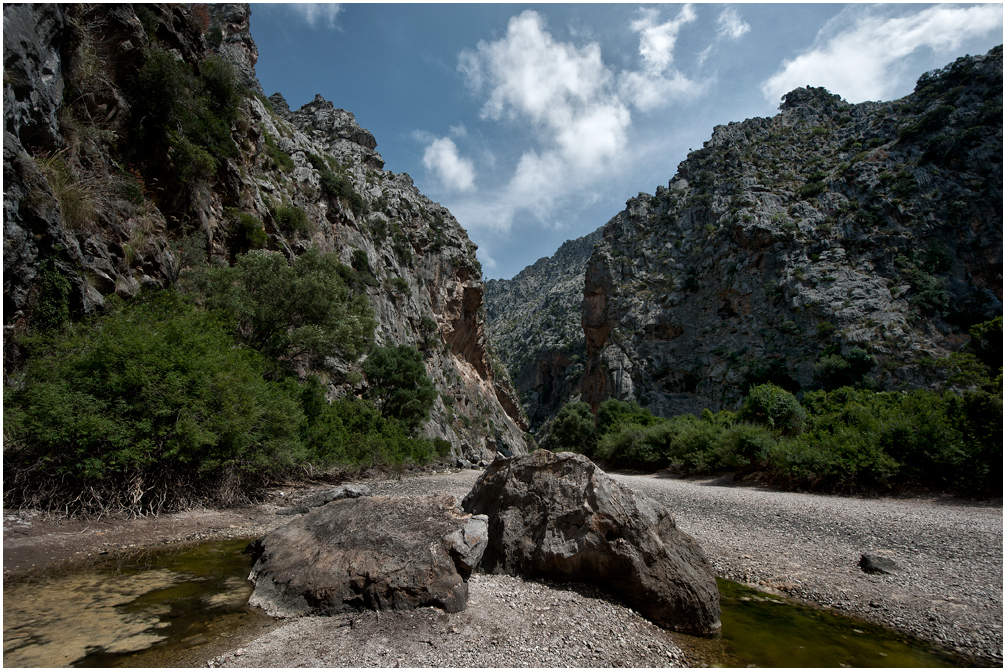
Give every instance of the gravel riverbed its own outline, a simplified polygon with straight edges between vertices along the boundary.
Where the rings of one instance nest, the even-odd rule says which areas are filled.
[[[857,498],[790,493],[735,483],[729,478],[703,480],[612,474],[620,482],[663,503],[673,513],[680,528],[697,539],[721,576],[807,601],[942,644],[987,665],[1002,665],[1003,577],[1002,502],[973,503],[939,497]],[[470,581],[469,609],[454,615],[427,608],[413,612],[295,619],[238,649],[208,661],[210,666],[268,666],[537,667],[694,666],[703,662],[680,636],[664,631],[595,588],[475,574]],[[463,499],[481,472],[471,470],[368,483],[375,495],[405,496],[444,492]],[[858,565],[862,553],[883,552],[903,570],[893,576],[863,574]]]

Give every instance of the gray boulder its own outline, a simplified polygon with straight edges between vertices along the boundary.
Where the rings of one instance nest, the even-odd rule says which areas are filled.
[[[886,556],[872,553],[866,553],[861,556],[859,564],[860,568],[866,573],[877,574],[886,574],[893,575],[898,573],[902,570],[896,563]]]
[[[348,484],[333,488],[319,491],[311,494],[302,501],[302,504],[313,509],[332,501],[349,498],[370,497],[371,491],[368,486],[360,484]]]
[[[462,504],[464,510],[489,517],[489,541],[480,566],[481,571],[562,580],[595,582],[611,589],[646,617],[665,628],[702,635],[714,634],[720,630],[719,594],[710,563],[696,541],[678,529],[670,513],[655,501],[619,485],[583,455],[540,450],[530,455],[497,460],[484,472]]]
[[[486,516],[473,516],[458,509],[454,498],[448,495],[416,497],[367,497],[343,499],[324,505],[278,529],[255,543],[252,551],[256,557],[249,579],[256,585],[248,604],[259,607],[273,616],[323,615],[368,609],[402,610],[434,605],[452,613],[463,610],[467,605],[468,589],[467,580],[482,554],[488,540]]]

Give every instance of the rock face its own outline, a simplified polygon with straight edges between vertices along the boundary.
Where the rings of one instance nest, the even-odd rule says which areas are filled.
[[[983,56],[967,57],[920,79],[915,92],[900,101],[851,105],[822,89],[799,89],[787,95],[777,116],[718,126],[703,149],[690,153],[666,188],[628,200],[627,208],[604,226],[602,241],[587,264],[582,317],[588,356],[582,396],[595,407],[606,398],[640,401],[660,416],[738,408],[747,385],[769,381],[793,391],[817,385],[824,359],[849,356],[856,346],[876,358],[869,385],[887,390],[940,384],[951,372],[927,364],[959,349],[968,339],[968,326],[1003,313],[1002,47]]]
[[[920,78],[915,93],[895,102],[850,104],[822,89],[802,88],[785,95],[779,115],[717,126],[704,148],[690,153],[668,185],[630,199],[625,209],[606,224],[589,260],[561,253],[528,267],[512,280],[487,282],[489,329],[502,359],[508,363],[536,433],[541,435],[561,405],[575,396],[566,384],[581,377],[581,399],[596,405],[608,398],[637,401],[662,416],[737,408],[748,385],[771,382],[794,392],[822,383],[816,366],[850,356],[855,346],[876,358],[869,385],[888,390],[942,385],[951,372],[932,363],[958,350],[968,339],[968,326],[1002,314],[1002,47],[982,56],[966,57]],[[564,309],[579,305],[583,332],[556,337],[550,325],[570,325]],[[583,365],[554,344],[580,342],[587,352]],[[566,292],[582,278],[582,304]],[[514,321],[522,300],[535,307]]]
[[[465,609],[468,597],[467,579],[479,561],[487,542],[486,517],[472,516],[456,508],[454,497],[442,495],[423,497],[359,497],[331,502],[275,531],[255,543],[256,558],[249,578],[256,586],[248,604],[265,609],[272,616],[326,615],[365,609],[400,610],[434,605],[452,613]]]
[[[552,257],[540,259],[509,280],[490,280],[486,282],[487,333],[511,375],[534,434],[542,434],[543,426],[566,402],[579,399],[581,379],[585,369],[586,351],[580,317],[586,265],[602,235],[601,228],[589,235],[564,243]]]
[[[248,4],[194,5],[9,5],[4,6],[4,329],[30,328],[44,283],[38,275],[43,264],[70,282],[69,309],[76,316],[99,310],[110,293],[132,298],[142,289],[173,286],[188,262],[183,251],[204,250],[212,264],[227,264],[248,247],[234,231],[237,214],[257,222],[266,247],[292,258],[311,247],[336,254],[367,281],[355,290],[366,294],[379,324],[375,337],[378,345],[411,344],[422,347],[427,372],[440,392],[423,433],[451,442],[453,455],[475,462],[494,459],[497,449],[523,454],[526,423],[506,373],[490,352],[484,329],[483,284],[474,246],[449,211],[420,194],[408,175],[384,171],[375,138],[348,113],[320,96],[293,112],[278,93],[266,100],[254,72],[258,52],[248,31],[250,11]],[[236,80],[247,88],[240,102],[238,118],[230,123],[230,146],[213,158],[217,169],[184,182],[170,148],[143,141],[143,118],[133,118],[133,81],[158,49],[196,74],[211,57],[222,57],[232,64]],[[360,362],[330,357],[316,374],[327,382],[329,398],[365,392]],[[302,210],[307,224],[290,231],[277,217],[281,208]],[[17,365],[17,351],[6,352],[5,373]],[[340,198],[330,194],[333,183],[342,190]]]
[[[595,582],[609,587],[645,616],[666,628],[703,635],[716,633],[720,627],[719,595],[711,565],[695,540],[678,529],[670,513],[654,501],[617,484],[586,457],[571,453],[554,454],[542,449],[530,455],[494,461],[461,504],[466,511],[489,516],[489,540],[480,568],[483,572]]]

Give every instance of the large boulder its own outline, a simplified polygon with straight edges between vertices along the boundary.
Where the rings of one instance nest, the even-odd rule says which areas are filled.
[[[678,529],[670,513],[655,501],[619,485],[583,455],[540,450],[530,455],[496,460],[479,479],[461,505],[469,513],[489,516],[489,541],[480,566],[482,572],[593,582],[607,586],[649,619],[666,628],[707,636],[720,630],[719,594],[710,564],[696,541]]]
[[[435,605],[449,612],[461,611],[467,606],[468,578],[480,559],[487,542],[487,524],[485,516],[473,516],[458,509],[452,495],[416,497],[361,497],[335,500],[278,529],[254,543],[255,560],[249,579],[256,585],[248,604],[262,608],[273,616],[324,615],[366,609],[401,610]]]

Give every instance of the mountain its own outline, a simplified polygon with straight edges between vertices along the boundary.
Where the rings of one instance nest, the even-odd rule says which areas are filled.
[[[738,407],[749,386],[769,381],[791,391],[843,384],[889,390],[945,385],[955,372],[950,356],[967,344],[969,326],[1002,314],[1003,216],[1002,47],[982,56],[964,57],[920,78],[913,94],[897,101],[850,104],[823,89],[806,87],[785,95],[778,115],[717,126],[703,148],[690,153],[668,185],[630,199],[625,210],[607,222],[583,273],[582,334],[552,332],[554,324],[570,325],[571,317],[561,312],[571,305],[582,259],[539,261],[506,285],[494,283],[489,295],[490,325],[504,360],[524,371],[551,370],[555,342],[569,348],[583,336],[587,356],[579,393],[595,408],[607,398],[637,401],[662,416]],[[517,385],[530,415],[538,422],[542,378],[517,375]],[[522,319],[507,327],[519,295],[535,307]],[[571,395],[576,375],[569,375],[562,388]]]
[[[423,434],[450,441],[454,455],[490,460],[498,448],[524,453],[524,420],[507,379],[496,376],[484,328],[484,286],[473,243],[448,210],[419,193],[408,175],[386,171],[374,138],[354,117],[321,97],[292,112],[279,93],[266,99],[253,70],[258,54],[249,32],[249,5],[150,5],[4,5],[4,291],[5,379],[19,366],[19,353],[9,336],[29,330],[41,317],[55,287],[68,286],[61,298],[74,319],[101,312],[113,295],[123,299],[175,285],[195,260],[222,267],[250,249],[264,248],[294,259],[311,249],[334,254],[352,270],[377,319],[376,344],[416,344],[439,393]],[[316,370],[301,364],[301,372],[321,375],[329,399],[367,391],[360,361],[332,355]]]
[[[586,350],[580,316],[586,265],[602,237],[600,229],[581,238],[565,242],[552,257],[540,259],[509,280],[490,280],[486,282],[487,331],[494,347],[514,379],[533,432],[537,429],[566,403],[580,396],[580,379],[585,369]]]

